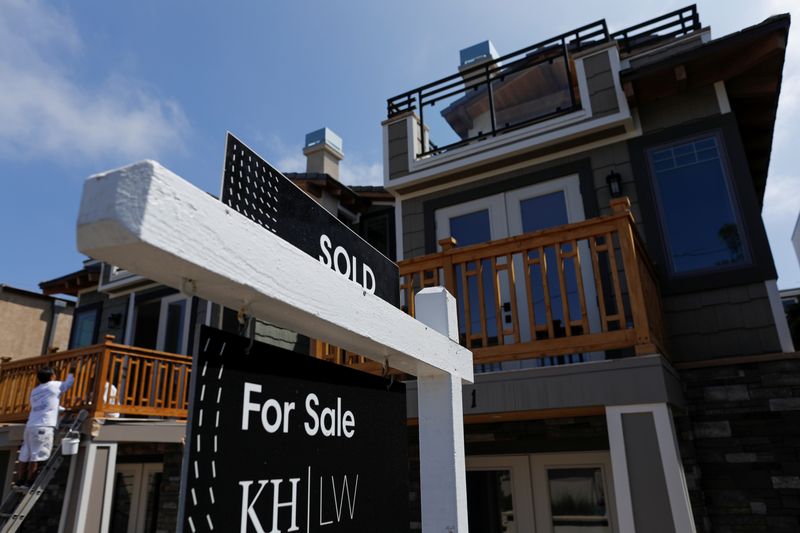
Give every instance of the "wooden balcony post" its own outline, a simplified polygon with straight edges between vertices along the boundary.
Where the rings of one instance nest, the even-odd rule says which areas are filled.
[[[617,198],[612,198],[609,203],[613,213],[616,214],[621,214],[626,213],[630,214],[630,205],[631,205],[629,197],[624,196]]]
[[[93,403],[90,413],[91,417],[103,416],[105,412],[105,400],[104,395],[107,375],[111,356],[111,349],[110,345],[114,339],[114,335],[107,335],[104,340],[103,347],[99,353],[94,380]]]
[[[637,355],[644,355],[658,352],[651,335],[650,325],[639,265],[640,258],[638,258],[633,231],[633,217],[630,211],[630,201],[628,197],[622,197],[611,200],[610,205],[614,214],[628,214],[626,218],[617,220],[619,241],[628,288],[633,323],[636,334],[636,340],[635,351]]]
[[[453,264],[451,251],[455,249],[457,242],[453,237],[448,237],[437,241],[443,250],[442,263],[442,267],[444,275],[444,287],[455,297],[457,297],[457,287],[455,274],[455,270]]]

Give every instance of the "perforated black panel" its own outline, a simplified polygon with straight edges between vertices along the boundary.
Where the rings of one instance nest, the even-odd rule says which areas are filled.
[[[271,231],[276,233],[279,214],[279,188],[281,184],[281,178],[286,179],[279,172],[236,139],[229,135],[227,144],[222,201],[237,211]]]
[[[337,246],[343,247],[348,253],[340,256],[339,272],[345,271],[344,258],[356,258],[351,265],[355,283],[360,283],[359,273],[364,265],[368,265],[375,277],[375,295],[397,306],[399,302],[399,273],[397,265],[375,249],[316,202],[292,182],[234,136],[228,133],[221,200],[227,205],[316,259],[324,253],[321,249],[320,240],[322,233],[329,237],[331,243],[330,256]]]

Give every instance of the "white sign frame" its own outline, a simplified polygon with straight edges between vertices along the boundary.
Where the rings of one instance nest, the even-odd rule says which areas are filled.
[[[327,268],[314,259],[155,162],[149,160],[87,178],[84,187],[77,227],[78,250],[91,257],[119,266],[144,277],[284,327],[327,342],[418,377],[422,516],[423,533],[464,533],[468,532],[461,385],[474,381],[472,352],[459,345],[455,299],[441,287],[425,289],[417,296],[417,320]]]

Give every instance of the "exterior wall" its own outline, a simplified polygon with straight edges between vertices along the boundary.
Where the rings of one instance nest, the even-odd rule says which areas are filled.
[[[686,123],[694,120],[720,114],[720,108],[713,85],[709,85],[673,97],[663,98],[651,103],[637,107],[642,128],[645,134]]]
[[[688,415],[678,419],[678,433],[698,531],[733,532],[756,531],[787,532],[800,530],[800,358],[789,357],[781,360],[723,365],[681,370],[690,406]]]
[[[798,217],[793,233],[792,237],[792,241],[799,264],[800,262],[800,214]]]
[[[20,359],[42,355],[47,351],[51,324],[53,320],[53,298],[29,296],[15,291],[0,288],[0,357],[10,357],[14,359]],[[67,347],[68,340],[72,319],[72,304],[58,311],[57,327],[52,345],[63,349]]]
[[[638,222],[640,218],[638,197],[627,147],[624,141],[541,164],[501,173],[463,185],[402,201],[403,231],[403,258],[406,259],[433,252],[431,246],[434,229],[431,222],[426,223],[426,208],[430,213],[427,218],[432,217],[433,206],[438,203],[442,207],[483,196],[525,186],[541,180],[537,174],[550,179],[576,172],[578,164],[586,165],[585,172],[581,173],[582,191],[591,191],[590,196],[583,198],[587,218],[610,213],[609,202],[611,198],[605,177],[614,170],[622,176],[623,193],[630,197],[634,216]],[[556,169],[572,164],[572,169],[566,169],[559,175]],[[471,195],[468,199],[459,199]]]
[[[608,52],[603,52],[585,58],[583,61],[593,117],[605,116],[619,111],[619,105],[613,75],[614,77],[609,57]]]
[[[388,155],[388,167],[387,169],[390,180],[402,176],[407,175],[409,170],[408,163],[409,159],[407,129],[405,121],[400,121],[387,125]]]
[[[651,413],[627,413],[622,415],[622,426],[626,444],[625,451],[629,477],[635,526],[637,531],[652,533],[675,533],[670,506],[666,479],[662,465],[662,458],[660,454],[654,418]]]
[[[664,316],[668,334],[670,354],[674,362],[717,358],[721,357],[781,352],[780,344],[764,282],[663,297]]]
[[[23,523],[19,533],[52,533],[58,531],[62,508],[67,488],[67,484],[70,467],[70,460],[63,461],[51,482],[44,491],[29,516]]]

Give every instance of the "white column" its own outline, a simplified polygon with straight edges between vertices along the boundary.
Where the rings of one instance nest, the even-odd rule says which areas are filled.
[[[83,456],[80,466],[76,468],[71,466],[70,479],[71,483],[68,488],[71,511],[62,512],[62,518],[59,531],[74,533],[86,533],[90,532],[105,533],[109,529],[111,505],[113,496],[117,449],[117,443],[101,443],[85,442],[80,447],[79,454]],[[108,452],[105,460],[98,456],[100,449],[104,449]],[[65,517],[71,519],[72,523],[66,523]],[[72,458],[73,462],[80,456]],[[53,452],[60,453],[60,449]]]
[[[630,482],[622,420],[623,414],[638,413],[648,413],[653,417],[661,462],[675,531],[690,533],[696,532],[686,483],[670,409],[665,403],[613,406],[606,406],[606,414],[619,526],[619,533],[635,533]]]
[[[418,376],[420,471],[423,533],[468,533],[468,528],[463,423],[462,390],[461,379],[451,374],[441,374],[434,376]],[[457,314],[455,298],[442,287],[432,287],[421,290],[415,297],[416,318],[427,326],[457,342],[458,338]]]

